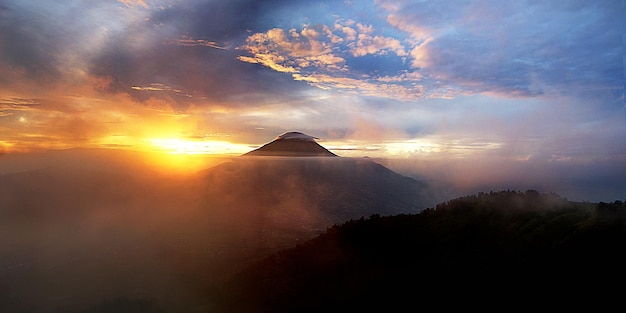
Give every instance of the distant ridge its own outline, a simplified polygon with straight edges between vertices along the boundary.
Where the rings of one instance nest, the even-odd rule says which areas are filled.
[[[337,155],[331,152],[316,142],[318,138],[299,132],[287,132],[278,136],[272,141],[259,148],[244,154],[243,156],[274,156],[297,157],[337,157]]]
[[[621,281],[626,277],[624,247],[626,243],[626,205],[621,201],[603,205],[581,202],[571,202],[555,194],[541,194],[533,190],[518,192],[508,190],[468,196],[450,200],[418,214],[403,214],[391,216],[374,215],[327,228],[326,232],[312,239],[250,264],[227,281],[216,285],[212,294],[215,298],[215,311],[245,313],[268,312],[278,313],[287,312],[309,313],[321,312],[403,312],[412,307],[438,306],[454,299],[463,299],[472,305],[500,309],[500,303],[483,301],[486,296],[534,306],[545,304],[562,306],[564,302],[553,294],[556,290],[570,296],[584,298],[596,306],[616,292],[609,279]],[[532,296],[527,292],[530,285]]]

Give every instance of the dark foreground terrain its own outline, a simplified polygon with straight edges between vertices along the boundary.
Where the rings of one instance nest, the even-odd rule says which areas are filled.
[[[142,165],[135,154],[114,154],[109,151],[73,150],[49,153],[31,161],[36,165],[30,169],[14,167],[9,156],[2,159],[0,181],[0,313],[249,312],[375,311],[392,312],[394,308],[425,308],[425,304],[436,304],[439,309],[454,305],[480,307],[498,302],[515,307],[548,298],[560,303],[558,309],[593,300],[594,308],[622,299],[626,240],[624,202],[605,203],[574,202],[549,193],[505,191],[467,196],[442,203],[434,185],[400,175],[369,159],[325,158],[237,158],[199,172],[182,175],[163,173]]]
[[[46,153],[33,161],[30,169],[16,167],[28,160],[24,157],[11,164],[11,157],[4,158],[0,165],[0,297],[0,313],[43,313],[74,312],[100,305],[107,312],[144,312],[146,305],[165,312],[207,312],[211,309],[210,288],[244,267],[262,258],[322,234],[327,227],[374,214],[388,215],[418,212],[432,204],[427,184],[394,172],[369,159],[298,157],[241,157],[221,161],[218,165],[196,172],[182,174],[164,173],[141,163],[141,158],[131,153],[81,149]]]
[[[626,207],[622,201],[595,204],[571,202],[554,194],[540,194],[534,191],[521,192],[501,191],[458,198],[416,214],[383,217],[376,215],[330,228],[322,235],[302,245],[279,253],[253,265],[216,289],[213,295],[218,295],[216,312],[407,312],[414,308],[436,307],[440,309],[453,308],[494,308],[555,305],[562,309],[590,303],[598,309],[623,297],[626,274]]]

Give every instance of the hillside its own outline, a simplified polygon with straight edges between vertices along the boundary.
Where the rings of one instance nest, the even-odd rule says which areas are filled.
[[[206,287],[262,258],[310,239],[324,232],[327,227],[363,216],[415,213],[431,205],[428,184],[399,174],[367,158],[315,157],[237,157],[201,171],[177,175],[164,173],[142,164],[135,154],[119,154],[106,151],[79,149],[46,154],[31,163],[37,167],[26,170],[6,166],[11,172],[0,175],[0,258],[0,313],[43,313],[70,312],[107,300],[114,304],[128,304],[126,300],[112,301],[119,296],[142,300],[154,299],[154,305],[166,312],[201,312],[208,306]],[[55,162],[68,159],[73,162]]]
[[[433,200],[429,186],[425,183],[399,174],[367,158],[242,158],[216,166],[198,174],[196,185],[208,187],[201,192],[210,192],[214,199],[233,201],[219,205],[235,206],[243,211],[247,208],[266,208],[289,219],[295,218],[300,214],[315,215],[315,219],[324,221],[317,226],[325,227],[352,219],[373,214],[389,215],[403,213],[416,213],[433,204]]]
[[[395,308],[434,305],[444,308],[459,305],[480,307],[495,306],[494,301],[528,305],[549,299],[551,304],[559,302],[558,293],[582,301],[600,301],[595,296],[601,293],[605,301],[623,289],[612,285],[626,278],[624,248],[626,244],[626,208],[621,201],[597,204],[572,202],[553,194],[540,194],[534,191],[521,192],[501,191],[458,198],[419,213],[352,220],[341,225],[329,228],[324,234],[306,243],[274,255],[242,271],[233,279],[216,289],[218,312],[320,312],[333,311],[354,312],[391,311]],[[594,304],[599,306],[608,302]]]

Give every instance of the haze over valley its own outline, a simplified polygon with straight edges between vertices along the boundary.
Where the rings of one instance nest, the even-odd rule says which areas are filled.
[[[16,312],[76,312],[105,301],[144,301],[166,312],[207,311],[214,305],[213,288],[253,263],[273,254],[305,243],[335,226],[364,217],[419,213],[451,198],[443,198],[469,191],[465,176],[459,181],[450,180],[451,171],[433,168],[420,172],[423,179],[414,179],[395,172],[370,158],[344,158],[331,153],[319,156],[325,149],[313,140],[277,139],[242,156],[223,159],[205,169],[183,173],[163,171],[141,158],[141,154],[110,150],[77,149],[0,159],[4,169],[9,163],[14,170],[0,176],[0,204],[3,284],[0,290],[0,303]],[[507,189],[498,178],[487,185]],[[520,181],[520,188],[532,182]],[[265,156],[263,151],[270,151],[273,156]],[[401,168],[401,163],[388,162]]]

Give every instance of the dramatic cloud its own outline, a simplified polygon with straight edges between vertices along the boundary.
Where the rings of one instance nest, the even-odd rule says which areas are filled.
[[[409,33],[417,45],[411,50],[412,66],[425,69],[451,85],[460,85],[466,93],[492,92],[505,96],[534,96],[548,93],[567,94],[583,88],[594,93],[612,90],[617,96],[622,87],[619,81],[621,48],[616,43],[621,39],[620,10],[617,2],[610,1],[591,4],[579,1],[560,1],[503,3],[498,1],[484,2],[470,2],[460,5],[452,2],[422,3],[403,1],[379,1],[382,6],[389,9],[388,22],[395,27]]]
[[[261,64],[276,71],[291,74],[296,81],[304,81],[317,88],[402,100],[413,100],[423,96],[423,89],[420,83],[420,76],[406,69],[396,71],[385,68],[389,58],[397,59],[396,62],[402,63],[407,54],[402,43],[398,39],[373,34],[374,28],[370,25],[365,25],[349,20],[345,21],[337,20],[333,26],[322,25],[287,30],[276,28],[249,36],[244,46],[238,47],[252,56],[243,55],[238,58],[242,61]]]
[[[332,25],[317,24],[299,29],[275,29],[249,36],[242,48],[253,56],[240,56],[241,61],[262,64],[279,72],[292,73],[295,79],[306,81],[317,87],[341,90],[360,90],[367,95],[377,95],[401,100],[418,99],[426,95],[445,98],[461,94],[494,93],[503,96],[536,96],[546,94],[567,94],[583,86],[594,91],[613,90],[614,98],[622,88],[619,82],[621,48],[618,44],[620,39],[619,10],[613,10],[610,3],[582,7],[573,3],[532,3],[518,2],[514,4],[492,3],[468,3],[464,4],[392,1],[378,1],[379,6],[387,10],[386,24],[376,20],[376,25],[368,25],[350,20],[338,20]],[[398,39],[375,34],[389,25],[402,32]],[[390,58],[400,66],[382,76],[380,64],[388,65]],[[403,73],[419,73],[420,80],[406,80]],[[393,77],[393,82],[380,80],[380,77]],[[413,88],[417,83],[419,87],[427,83],[428,88]],[[370,55],[380,56],[376,58],[359,59]],[[395,68],[386,66],[387,71]]]
[[[217,42],[204,39],[195,39],[183,36],[182,38],[173,41],[165,42],[163,43],[166,44],[171,44],[188,47],[199,46],[209,47],[219,49],[226,49],[225,47],[219,46]]]
[[[581,1],[462,2],[442,1],[206,1],[108,1],[86,5],[70,2],[0,1],[0,113],[0,145],[3,150],[72,147],[133,147],[141,149],[153,142],[187,142],[188,147],[215,147],[210,141],[232,143],[232,152],[247,146],[257,146],[286,131],[302,131],[318,137],[347,156],[374,156],[435,159],[445,157],[561,160],[596,159],[626,155],[623,87],[622,6],[617,0],[592,3]]]

